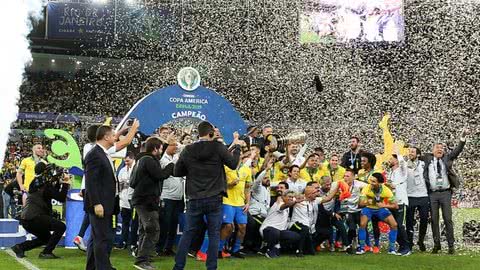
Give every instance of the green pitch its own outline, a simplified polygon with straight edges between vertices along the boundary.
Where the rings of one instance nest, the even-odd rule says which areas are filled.
[[[353,270],[371,270],[380,269],[397,270],[412,269],[417,270],[430,269],[434,270],[445,269],[456,269],[460,270],[477,269],[480,264],[480,256],[470,252],[459,252],[460,255],[450,256],[446,254],[432,255],[428,253],[416,253],[408,257],[400,257],[384,254],[375,255],[369,254],[361,256],[355,255],[347,255],[339,252],[332,254],[328,252],[322,252],[314,256],[309,256],[302,258],[287,256],[277,259],[268,259],[264,257],[256,256],[244,260],[234,259],[229,259],[219,260],[219,265],[218,269],[225,270],[277,270],[281,269],[296,270],[304,269]],[[59,248],[54,251],[63,259],[46,261],[37,259],[40,248],[27,253],[27,259],[36,266],[41,269],[64,270],[80,270],[85,268],[85,255],[82,251]],[[133,269],[133,258],[124,251],[114,250],[112,257],[112,263],[119,270]],[[12,270],[25,269],[5,252],[0,252],[0,269]],[[171,269],[173,265],[173,258],[169,257],[155,257],[154,265],[159,269]],[[190,258],[187,262],[187,269],[205,269],[205,265]]]

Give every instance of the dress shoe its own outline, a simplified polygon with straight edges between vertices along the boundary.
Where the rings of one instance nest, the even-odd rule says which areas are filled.
[[[11,248],[14,253],[15,253],[17,258],[24,258],[25,256],[25,252],[17,245],[16,245]]]
[[[57,256],[52,253],[45,253],[41,252],[39,255],[39,259],[59,259],[61,258]]]

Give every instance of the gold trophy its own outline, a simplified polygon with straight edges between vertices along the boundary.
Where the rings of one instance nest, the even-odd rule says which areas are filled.
[[[284,135],[272,134],[268,135],[265,139],[265,143],[266,149],[267,151],[272,152],[276,151],[279,149],[286,149],[287,145],[292,144],[304,144],[307,138],[307,135],[305,131],[301,130],[295,130],[293,131],[287,135],[283,136]]]

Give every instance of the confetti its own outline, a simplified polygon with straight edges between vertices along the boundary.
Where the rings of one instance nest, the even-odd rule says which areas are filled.
[[[176,72],[185,66],[192,66],[199,70],[203,79],[202,84],[217,91],[232,103],[248,122],[259,125],[270,123],[275,127],[275,132],[283,133],[295,128],[305,129],[309,136],[308,143],[311,147],[322,146],[328,154],[346,151],[349,137],[354,134],[360,135],[364,148],[374,152],[383,150],[381,132],[377,125],[384,113],[389,112],[392,116],[392,130],[394,137],[421,148],[423,152],[430,152],[435,141],[448,142],[453,146],[458,140],[463,127],[468,126],[473,132],[464,151],[456,163],[456,169],[463,178],[463,187],[455,193],[455,199],[461,207],[480,208],[480,89],[480,20],[478,14],[480,7],[479,1],[422,1],[416,0],[404,1],[405,27],[405,43],[299,44],[299,15],[302,1],[283,0],[243,1],[210,0],[206,1],[182,1],[183,5],[173,1],[159,1],[155,6],[169,9],[181,19],[174,29],[175,44],[166,44],[149,38],[100,49],[82,46],[84,55],[100,55],[105,58],[77,72],[72,76],[62,76],[57,73],[30,73],[21,90],[20,110],[25,111],[74,112],[84,115],[104,115],[123,116],[136,101],[152,91],[175,83]],[[457,211],[455,215],[457,239],[468,237],[468,246],[479,241],[480,212]],[[321,93],[311,86],[315,75],[319,75],[324,88]]]

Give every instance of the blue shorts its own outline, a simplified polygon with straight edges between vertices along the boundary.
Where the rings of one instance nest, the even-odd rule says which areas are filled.
[[[382,221],[386,219],[388,216],[392,215],[390,211],[387,209],[386,208],[374,209],[366,207],[361,210],[362,215],[367,216],[370,221],[373,216],[377,217],[377,218]]]
[[[235,222],[237,224],[247,224],[247,214],[243,212],[243,207],[241,206],[234,206],[223,204],[223,223],[226,224],[231,224]]]

